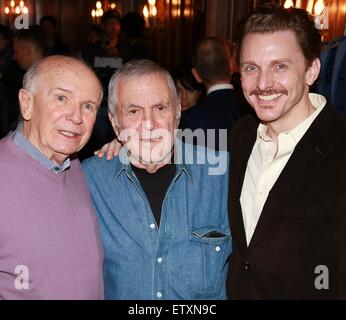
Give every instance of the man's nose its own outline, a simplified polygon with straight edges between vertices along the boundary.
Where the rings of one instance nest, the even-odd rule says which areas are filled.
[[[258,76],[257,82],[257,86],[260,90],[264,91],[269,89],[273,87],[274,83],[272,76],[270,71],[262,70],[261,70]]]
[[[153,129],[154,127],[153,123],[154,123],[152,119],[148,118],[147,118],[143,120],[142,121],[142,128],[145,130],[149,131]]]
[[[71,121],[75,124],[81,124],[83,121],[81,108],[82,107],[77,104],[75,104],[71,107],[70,111],[67,116],[67,119]]]
[[[154,128],[155,118],[154,120],[154,115],[152,111],[153,110],[145,110],[144,115],[142,121],[142,128],[146,130],[151,130]]]

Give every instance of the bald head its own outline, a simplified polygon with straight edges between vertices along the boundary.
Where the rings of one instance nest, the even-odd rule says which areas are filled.
[[[82,61],[74,58],[65,56],[55,55],[56,56],[51,56],[41,60],[32,65],[25,74],[23,80],[23,89],[34,93],[38,90],[40,86],[40,82],[43,76],[49,76],[50,74],[63,76],[65,72],[77,72],[77,73],[81,70],[85,71],[91,81],[95,81],[99,87],[100,91],[99,103],[101,103],[103,96],[102,86],[99,80],[90,67]]]
[[[197,71],[204,84],[208,85],[212,85],[221,81],[230,81],[230,50],[228,44],[224,40],[214,37],[209,37],[201,41],[194,52],[193,59],[193,66]]]

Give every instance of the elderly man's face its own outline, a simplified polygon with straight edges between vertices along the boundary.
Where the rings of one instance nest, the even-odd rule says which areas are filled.
[[[34,95],[21,89],[20,96],[21,107],[24,120],[24,132],[31,143],[50,159],[57,163],[61,163],[70,155],[78,151],[86,144],[90,137],[96,117],[101,91],[100,85],[95,75],[83,65],[73,62],[65,63],[61,62],[51,63],[42,67],[41,74],[36,84],[36,89]]]
[[[241,50],[240,59],[242,88],[245,96],[256,112],[257,115],[263,122],[279,124],[283,122],[287,123],[291,127],[304,118],[303,112],[306,112],[306,107],[309,103],[308,97],[309,87],[315,80],[319,71],[319,61],[316,59],[308,69],[302,50],[297,41],[295,34],[291,31],[279,31],[269,34],[250,34],[245,37]]]
[[[177,111],[179,107],[174,99],[166,79],[163,75],[154,72],[153,74],[145,75],[121,80],[118,87],[118,104],[116,110],[119,125],[118,129],[115,119],[110,115],[112,123],[116,130],[118,135],[131,153],[132,158],[142,164],[158,164],[164,162],[169,157],[173,147],[174,137],[174,130],[177,126]]]

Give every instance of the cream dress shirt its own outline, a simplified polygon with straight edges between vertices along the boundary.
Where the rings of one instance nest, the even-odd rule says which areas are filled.
[[[296,146],[305,133],[326,104],[326,99],[321,95],[309,93],[309,98],[312,104],[317,109],[312,114],[296,127],[288,132],[280,133],[276,142],[267,135],[267,125],[260,124],[257,130],[257,138],[248,161],[245,175],[240,199],[243,219],[247,243],[249,245],[251,239],[261,214],[263,208],[269,193],[292,154]]]

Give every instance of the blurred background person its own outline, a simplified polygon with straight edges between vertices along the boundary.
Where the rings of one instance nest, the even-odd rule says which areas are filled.
[[[25,71],[29,69],[34,63],[42,59],[45,55],[46,46],[42,32],[39,28],[34,26],[27,29],[22,29],[15,34],[13,42],[13,57],[8,59],[1,67],[0,90],[1,109],[4,111],[2,123],[1,136],[5,135],[16,127],[18,121],[19,113],[18,93],[22,85],[23,78]]]
[[[186,63],[181,64],[175,68],[172,75],[174,79],[177,90],[178,96],[181,102],[181,108],[182,112],[183,112],[195,106],[201,98],[205,96],[205,91],[203,85],[197,82],[193,75],[191,70],[193,65],[189,62],[184,62]]]
[[[59,36],[58,23],[55,17],[50,15],[44,15],[40,20],[40,25],[42,29],[44,36],[45,41],[47,46],[46,50],[46,54],[47,56],[52,55],[68,55],[69,53],[69,49],[67,45],[63,43]]]
[[[89,35],[88,39],[89,43],[96,44],[94,43],[98,43],[102,41],[103,33],[101,26],[96,24],[93,24],[90,29]]]
[[[13,55],[14,60],[16,61],[21,70],[25,71],[29,69],[31,65],[40,60],[44,57],[47,51],[47,46],[45,41],[44,36],[40,29],[36,27],[30,27],[30,29],[24,29],[17,32],[14,39],[13,50],[14,50]]]
[[[155,60],[155,58],[151,48],[145,36],[145,21],[143,16],[135,12],[130,12],[122,17],[121,22],[122,29],[126,38],[128,42],[128,51],[124,57],[124,62],[135,59],[144,59]]]
[[[94,24],[89,28],[88,42],[87,44],[82,52],[81,56],[83,60],[93,67],[94,65],[94,58],[97,56],[102,56],[101,48],[102,46],[103,35],[103,31],[101,26],[96,24]]]
[[[103,30],[103,37],[102,48],[103,56],[118,58],[123,57],[126,53],[128,49],[128,45],[121,31],[121,21],[120,14],[115,10],[106,11],[102,17],[101,22]]]
[[[205,132],[205,142],[207,139],[208,130],[213,129],[215,134],[215,139],[208,139],[210,148],[218,149],[226,149],[227,144],[225,130],[230,130],[236,121],[242,116],[247,113],[250,109],[241,92],[235,90],[231,83],[231,51],[228,43],[223,39],[215,37],[207,37],[198,43],[193,53],[193,65],[192,72],[197,82],[204,86],[207,92],[206,96],[200,100],[196,107],[190,109],[185,112],[184,118],[181,122],[181,128],[194,130],[201,129]]]

